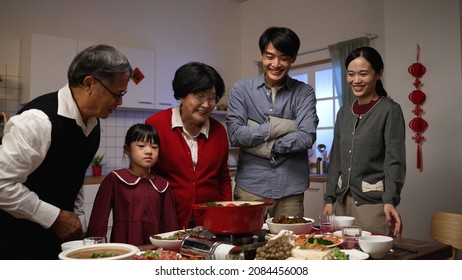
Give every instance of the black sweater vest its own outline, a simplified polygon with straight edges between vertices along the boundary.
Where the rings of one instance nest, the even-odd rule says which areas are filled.
[[[49,118],[52,124],[51,145],[42,163],[28,177],[24,185],[37,194],[40,199],[64,210],[73,211],[76,197],[83,184],[86,171],[99,146],[100,136],[100,126],[99,119],[97,126],[87,138],[75,120],[57,115],[58,103],[57,91],[34,99],[21,109],[18,114],[30,109],[37,109],[43,111]],[[0,253],[0,259],[32,258],[37,259],[56,259],[59,252],[61,242],[50,229],[45,229],[38,224],[24,219],[17,219],[0,209],[0,222],[1,226],[0,235],[0,247],[4,249],[4,253]]]
[[[99,146],[100,136],[100,132],[99,121],[98,125],[87,138],[74,119],[70,119],[57,114],[58,104],[57,92],[53,92],[39,97],[30,102],[17,113],[19,114],[28,109],[38,109],[44,112],[50,119],[52,126],[51,145],[43,162],[33,173],[29,175],[25,184],[28,188],[38,194],[39,198],[64,210],[73,211],[74,202],[79,191],[83,184],[86,170],[88,167]]]

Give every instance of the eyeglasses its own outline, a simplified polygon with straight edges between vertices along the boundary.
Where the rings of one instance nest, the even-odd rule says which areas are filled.
[[[214,105],[219,102],[220,98],[218,97],[211,98],[207,98],[204,96],[200,94],[192,93],[194,97],[198,100],[200,104],[202,104],[207,101],[209,105]]]
[[[127,92],[127,90],[123,91],[122,93],[118,94],[113,93],[107,86],[103,84],[100,80],[95,77],[92,77],[97,81],[112,95],[116,100],[122,98]]]

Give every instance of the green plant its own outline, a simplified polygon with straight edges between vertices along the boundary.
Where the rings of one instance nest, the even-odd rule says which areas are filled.
[[[91,163],[92,166],[102,166],[103,164],[102,162],[104,158],[104,155],[100,155],[96,154],[92,160]]]

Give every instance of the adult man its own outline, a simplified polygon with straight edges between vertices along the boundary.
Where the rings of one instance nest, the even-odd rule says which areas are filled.
[[[228,106],[228,114],[226,118],[230,143],[234,146],[241,147],[240,151],[234,196],[235,200],[272,200],[273,204],[269,211],[270,216],[281,215],[293,216],[298,215],[303,216],[304,209],[303,205],[304,191],[309,187],[309,164],[307,151],[316,140],[316,130],[318,122],[316,111],[316,100],[313,88],[306,84],[288,77],[288,73],[292,64],[296,59],[300,44],[298,36],[289,28],[281,27],[271,27],[264,31],[259,40],[259,44],[264,72],[256,77],[240,80],[233,87]]]
[[[62,241],[82,238],[82,225],[76,213],[73,212],[77,196],[82,186],[86,170],[99,147],[100,135],[99,117],[105,119],[121,104],[133,69],[126,57],[115,48],[105,45],[97,45],[89,47],[77,54],[70,65],[68,72],[68,84],[56,92],[43,95],[31,101],[9,120],[5,127],[5,131],[0,151],[0,246],[0,259],[57,259]]]

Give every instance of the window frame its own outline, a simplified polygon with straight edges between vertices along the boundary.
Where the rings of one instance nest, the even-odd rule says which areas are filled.
[[[289,72],[289,76],[292,76],[301,74],[306,73],[309,75],[318,70],[332,69],[331,59],[325,59],[296,65],[292,65]],[[332,119],[333,121],[331,126],[318,126],[317,131],[332,131],[332,137],[333,135],[336,118],[337,113],[340,107],[339,104],[339,99],[335,91],[334,83],[332,85],[333,93],[332,97],[328,97],[316,98],[317,102],[319,101],[332,100]],[[312,149],[308,150],[310,157],[310,164],[317,161],[315,160],[321,155],[317,150],[318,140],[313,145]],[[316,93],[316,86],[314,82],[307,81],[314,88]],[[328,147],[330,153],[330,150],[332,143],[323,143]],[[325,69],[322,65],[327,65],[328,65]],[[303,71],[304,68],[308,71]],[[315,68],[320,67],[320,69]],[[315,79],[314,77],[310,79]]]

